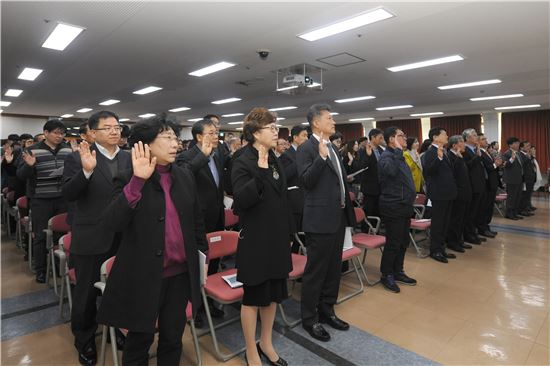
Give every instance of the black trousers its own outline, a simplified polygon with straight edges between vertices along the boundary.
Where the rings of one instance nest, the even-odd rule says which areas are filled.
[[[363,195],[363,209],[367,217],[368,216],[376,216],[380,217],[379,202],[379,195]],[[363,232],[368,232],[368,227],[363,221],[361,224],[361,228]],[[374,225],[377,223],[375,222],[368,220]]]
[[[450,219],[452,206],[453,201],[447,200],[432,200],[432,214],[430,230],[431,234],[430,253],[440,253],[445,251],[445,240]]]
[[[345,234],[346,219],[344,210],[342,210],[340,218],[334,218],[340,220],[340,226],[336,233],[328,234],[306,233],[307,259],[304,274],[302,280],[301,313],[302,320],[304,325],[309,326],[317,322],[319,312],[331,316],[334,312],[333,307],[337,300],[339,289],[341,273],[342,253]]]
[[[472,199],[467,209],[467,215],[465,216],[464,233],[464,238],[473,238],[477,237],[477,220],[482,203],[485,198],[483,192],[479,193],[472,193]]]
[[[157,364],[165,366],[174,366],[179,365],[182,351],[182,336],[185,328],[186,320],[186,307],[191,295],[190,280],[187,272],[175,276],[163,279],[161,283],[161,287],[158,320],[159,338],[157,352]],[[154,333],[146,333],[131,331],[127,335],[121,363],[125,366],[144,366],[148,365],[149,357],[148,351],[154,339]]]
[[[40,198],[33,198],[31,202],[32,216],[32,227],[34,235],[33,248],[33,254],[36,272],[38,273],[46,271],[46,260],[47,256],[46,241],[46,235],[43,230],[47,228],[48,222],[50,218],[56,215],[67,211],[65,202],[63,198],[57,198],[46,199]]]
[[[506,216],[511,217],[516,216],[519,212],[520,205],[521,201],[522,188],[523,184],[506,184],[507,199],[506,202]]]
[[[521,200],[519,210],[519,212],[523,212],[527,210],[532,207],[531,201],[533,192],[534,185],[534,181],[533,183],[525,183],[526,189],[526,190],[521,192]]]
[[[495,190],[488,189],[485,193],[484,198],[481,204],[476,222],[476,226],[479,231],[483,231],[490,230],[489,226],[492,220],[494,209],[494,205],[497,192],[496,188]]]
[[[448,246],[452,246],[457,247],[463,242],[463,237],[464,223],[467,210],[469,203],[468,201],[455,200],[452,204],[450,220],[450,223],[448,227],[446,238]]]
[[[409,243],[410,217],[400,218],[383,216],[382,218],[386,229],[386,244],[385,244],[381,260],[380,270],[383,276],[399,273],[403,271],[404,263],[404,259],[407,247]]]

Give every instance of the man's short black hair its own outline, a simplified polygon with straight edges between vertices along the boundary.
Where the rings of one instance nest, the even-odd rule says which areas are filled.
[[[79,127],[79,135],[82,135],[87,133],[90,129],[88,123],[89,122],[84,122],[86,123],[82,123]]]
[[[516,137],[511,137],[507,139],[507,145],[510,146],[514,144],[515,143],[521,141]]]
[[[365,141],[368,141],[368,138],[364,136],[361,137],[356,141],[360,144]]]
[[[290,134],[288,139],[291,144],[293,141],[294,136],[298,136],[302,131],[307,131],[307,129],[305,126],[301,125],[297,125],[291,128]]]
[[[338,139],[343,139],[343,137],[342,133],[341,133],[337,131],[338,132],[336,132],[328,138],[332,142]]]
[[[498,143],[498,141],[495,141],[491,142],[489,146],[492,148],[496,148],[495,147]]]
[[[13,141],[13,142],[18,141],[20,140],[20,136],[17,134],[10,134],[7,139]]]
[[[526,141],[521,141],[519,147],[522,148],[526,145],[530,143],[529,141],[525,140]]]
[[[44,124],[43,131],[46,131],[51,132],[57,129],[61,129],[64,133],[66,130],[66,128],[62,121],[58,119],[51,119],[53,120],[49,120]]]
[[[178,137],[179,135],[180,128],[178,124],[168,119],[165,114],[163,114],[138,122],[132,127],[129,139],[129,147],[140,141],[145,144],[149,144],[155,140],[159,134],[165,131],[173,130]]]
[[[33,136],[31,134],[25,133],[20,135],[20,140],[23,141],[21,140],[26,140],[33,139]]]
[[[309,122],[310,126],[312,126],[312,122],[315,117],[319,117],[320,116],[322,111],[326,111],[330,112],[332,110],[331,109],[330,105],[321,103],[319,104],[315,104],[310,107],[307,114],[307,121]]]
[[[428,135],[430,140],[433,141],[433,137],[435,136],[439,136],[443,130],[444,131],[447,132],[447,131],[445,128],[438,126],[436,127],[434,127],[429,130],[429,134]]]
[[[372,140],[372,138],[379,135],[383,135],[384,133],[381,129],[375,128],[374,128],[370,130],[368,136],[369,140]]]
[[[221,117],[219,115],[213,114],[208,114],[202,118],[204,119],[202,120],[212,120],[212,118],[215,118],[219,120],[217,121],[221,121]]]
[[[122,127],[121,134],[121,138],[128,138],[130,135],[130,127],[128,125],[124,125],[124,124],[120,126]]]
[[[395,126],[393,126],[386,128],[384,131],[384,139],[388,145],[390,142],[390,138],[396,136],[398,130],[400,130],[400,128]]]
[[[100,119],[104,119],[112,117],[119,121],[119,119],[118,115],[113,112],[109,111],[100,111],[91,115],[88,120],[88,125],[90,129],[94,130],[98,128]]]
[[[192,127],[192,131],[191,131],[194,141],[198,141],[197,139],[197,135],[202,135],[204,131],[205,126],[215,126],[214,122],[210,119],[209,118],[205,118],[202,120],[198,121],[194,123]]]

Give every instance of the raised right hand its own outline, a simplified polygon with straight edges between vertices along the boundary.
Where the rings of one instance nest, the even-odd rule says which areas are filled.
[[[373,151],[373,149],[370,141],[368,141],[365,147],[366,152],[368,156],[371,156]]]
[[[515,160],[517,155],[515,151],[513,149],[512,151],[512,155],[511,157],[514,162]]]
[[[441,158],[439,159],[443,158],[444,153],[443,152],[443,147],[441,146],[439,146],[437,152],[438,158]]]
[[[204,155],[208,157],[209,157],[211,153],[213,148],[210,135],[204,135],[203,138],[203,140],[201,144],[201,150]]]
[[[29,166],[34,166],[36,163],[36,158],[33,154],[32,151],[29,150],[28,152],[24,151],[23,150],[22,157],[25,163]]]
[[[90,151],[90,146],[86,141],[82,141],[78,148],[79,153],[81,160],[82,167],[85,172],[90,173],[94,170],[97,164],[96,151]]]
[[[138,143],[136,143],[132,149],[132,159],[133,173],[136,177],[148,180],[153,173],[155,169],[157,159],[155,157],[151,158],[149,145],[147,144],[144,145],[141,141]]]
[[[319,154],[323,159],[327,158],[329,154],[328,147],[324,142],[323,135],[322,131],[320,135],[319,148]]]

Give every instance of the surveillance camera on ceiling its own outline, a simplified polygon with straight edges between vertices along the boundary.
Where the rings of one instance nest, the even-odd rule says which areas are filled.
[[[270,53],[270,50],[266,49],[259,49],[258,51],[257,49],[258,56],[259,54],[260,59],[265,60],[267,59]]]

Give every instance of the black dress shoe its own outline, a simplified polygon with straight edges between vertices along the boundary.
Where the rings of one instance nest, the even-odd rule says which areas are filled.
[[[396,284],[395,279],[393,275],[388,275],[386,276],[382,276],[380,280],[381,283],[384,287],[387,290],[395,293],[399,293],[400,289],[398,285]]]
[[[495,236],[499,233],[498,232],[490,230],[488,231]]]
[[[529,210],[532,211],[533,211],[537,210],[537,207],[530,207]]]
[[[260,358],[263,357],[267,360],[270,365],[277,366],[288,366],[288,364],[285,360],[280,357],[275,361],[271,361],[267,355],[267,354],[264,353],[259,344],[257,344],[257,350],[260,357]]]
[[[85,351],[79,352],[79,363],[82,365],[95,365],[97,362],[97,353],[95,349],[91,347],[88,347]]]
[[[482,242],[486,242],[487,240],[487,239],[483,237],[479,237],[479,240]]]
[[[461,243],[460,246],[465,249],[472,249],[472,246],[468,244],[464,243]]]
[[[451,253],[443,252],[443,254],[446,258],[451,259],[455,259],[456,257],[456,255]]]
[[[45,283],[46,281],[46,276],[45,272],[37,272],[36,275],[36,279],[35,279],[37,283]]]
[[[511,220],[515,220],[513,221],[519,220],[519,218],[515,216],[505,216],[505,218]]]
[[[521,212],[519,215],[529,217],[529,216],[533,216],[534,214],[530,212],[526,211]]]
[[[319,314],[319,319],[320,323],[327,324],[331,326],[331,327],[335,329],[344,331],[349,329],[349,324],[346,322],[340,319],[334,314],[331,315]]]
[[[519,215],[519,214],[515,216],[516,218],[516,219],[520,220],[524,219],[524,217]]]
[[[465,251],[465,250],[462,246],[458,245],[447,245],[447,249],[449,249],[457,252],[464,253]]]
[[[330,335],[320,323],[314,323],[314,324],[310,326],[306,325],[302,325],[305,330],[314,338],[324,342],[328,342],[331,338]]]
[[[447,258],[442,254],[444,253],[430,253],[429,257],[430,256],[433,259],[439,262],[445,263],[449,263],[448,262]]]
[[[223,318],[223,317],[225,314],[223,310],[219,309],[212,305],[209,308],[211,316],[214,318]]]
[[[481,244],[481,240],[479,238],[471,237],[466,237],[465,236],[464,241],[471,244],[479,245]]]
[[[403,271],[400,272],[394,275],[394,278],[395,282],[399,282],[399,283],[411,286],[415,286],[417,283],[418,282],[414,279],[406,275],[407,274]]]
[[[483,231],[478,232],[478,235],[484,236],[490,238],[495,238],[495,235],[489,231],[487,230]]]

